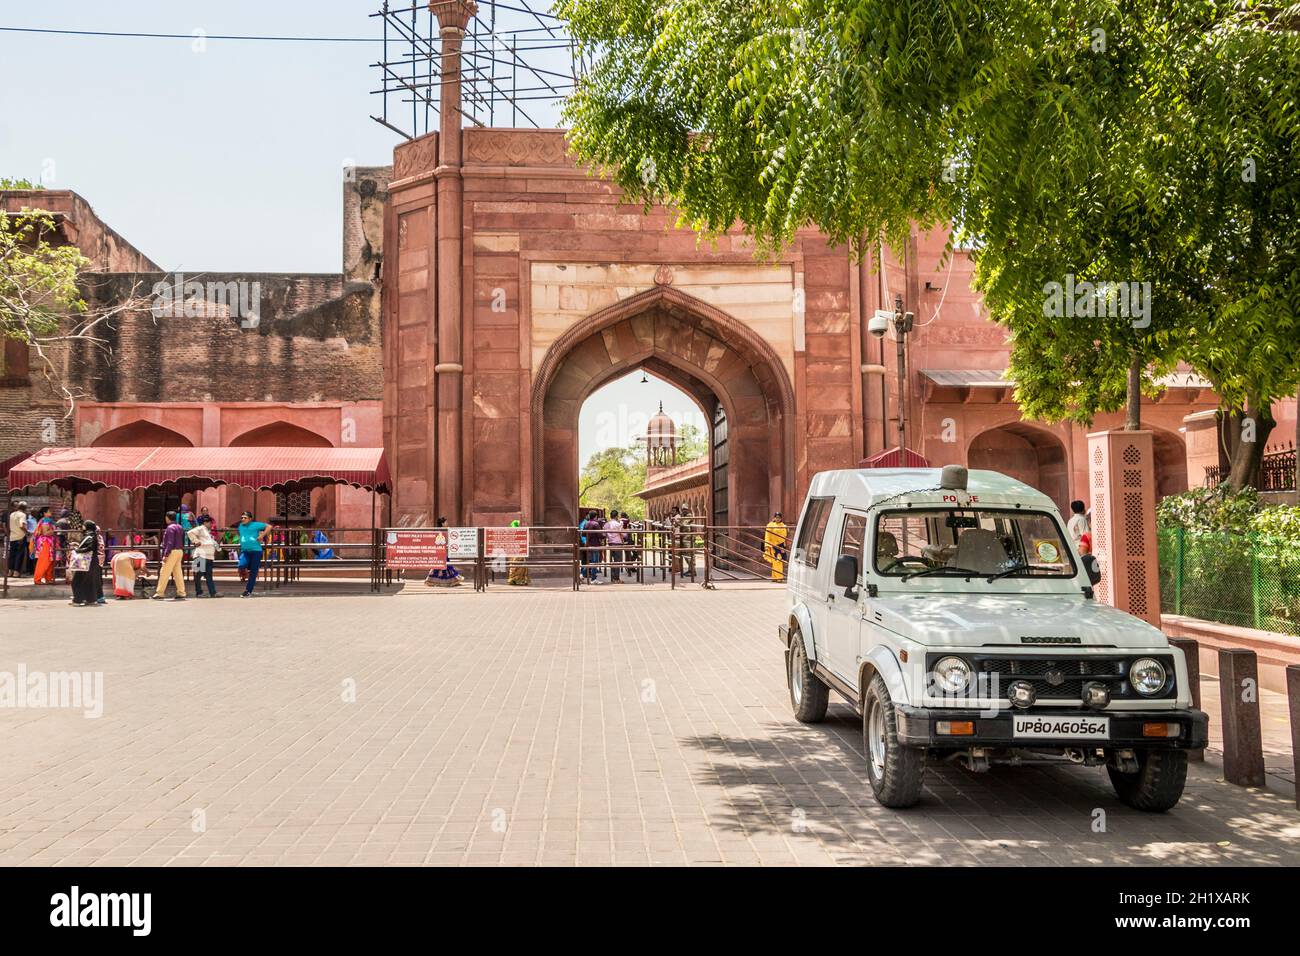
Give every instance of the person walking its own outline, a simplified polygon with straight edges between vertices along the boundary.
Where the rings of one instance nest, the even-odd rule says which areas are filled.
[[[19,502],[15,509],[10,512],[8,524],[9,551],[8,558],[9,573],[16,576],[26,572],[28,549],[27,532],[28,506],[27,502]]]
[[[157,584],[153,599],[158,600],[164,599],[169,579],[174,582],[175,588],[174,600],[184,600],[186,596],[185,579],[183,567],[184,553],[184,533],[182,527],[178,522],[176,512],[170,511],[166,513],[167,524],[160,542],[161,565]]]
[[[254,597],[254,591],[263,555],[263,545],[270,537],[270,525],[264,522],[256,521],[251,512],[246,511],[242,514],[238,527],[240,555],[238,565],[246,572],[245,587],[240,597]]]
[[[96,578],[102,579],[102,568],[99,562],[99,553],[98,530],[94,522],[84,522],[82,539],[69,551],[67,568],[71,581],[73,606],[97,606],[95,586],[94,582]]]
[[[203,598],[203,586],[205,582],[209,599],[220,597],[215,587],[214,576],[214,568],[216,556],[216,541],[211,532],[212,518],[206,514],[198,518],[198,523],[186,534],[194,553],[193,569],[196,598]]]

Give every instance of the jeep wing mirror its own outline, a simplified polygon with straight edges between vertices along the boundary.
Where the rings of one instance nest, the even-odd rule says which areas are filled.
[[[1082,556],[1082,560],[1083,566],[1091,584],[1095,585],[1099,583],[1102,577],[1101,569],[1097,558],[1092,554],[1087,554]]]
[[[852,554],[841,554],[836,561],[834,569],[834,583],[836,587],[843,588],[846,596],[854,597],[858,580],[858,559]]]

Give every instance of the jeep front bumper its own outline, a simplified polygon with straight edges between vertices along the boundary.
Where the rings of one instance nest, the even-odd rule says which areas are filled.
[[[1204,712],[1193,709],[1134,711],[1094,711],[1082,709],[1036,709],[1025,711],[1004,710],[993,716],[983,711],[916,707],[897,705],[897,737],[902,745],[938,749],[963,749],[974,747],[1006,749],[1057,750],[1069,748],[1094,749],[1153,749],[1182,750],[1204,748],[1207,741],[1208,718]],[[1109,732],[1105,738],[1033,737],[1015,735],[1013,719],[1017,717],[1040,716],[1054,718],[1108,719]],[[1149,736],[1143,733],[1146,724],[1176,724],[1180,731],[1174,736]],[[963,734],[939,733],[939,722],[950,724],[972,724],[971,732]]]

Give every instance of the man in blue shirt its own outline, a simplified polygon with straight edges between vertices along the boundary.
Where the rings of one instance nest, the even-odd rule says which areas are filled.
[[[240,543],[240,554],[239,563],[247,572],[246,586],[240,597],[252,597],[261,563],[264,542],[269,539],[270,525],[253,520],[253,514],[247,511],[242,514],[238,528]]]

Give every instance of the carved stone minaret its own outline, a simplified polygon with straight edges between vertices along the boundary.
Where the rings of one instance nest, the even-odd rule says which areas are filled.
[[[474,0],[432,0],[428,6],[439,23],[441,40],[439,157],[435,173],[437,188],[437,359],[435,367],[437,402],[437,510],[455,523],[463,521],[462,481],[463,461],[462,408],[463,362],[462,273],[463,180],[462,175],[461,48],[467,25],[478,9]]]

